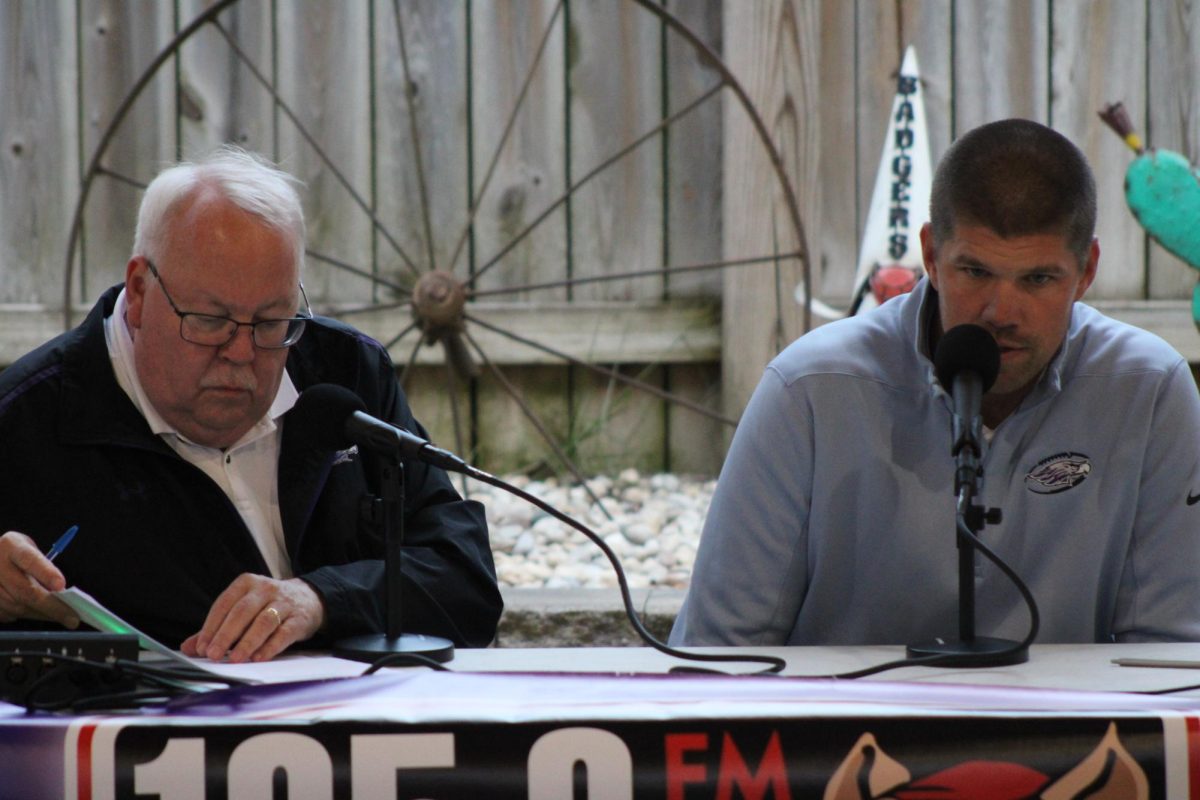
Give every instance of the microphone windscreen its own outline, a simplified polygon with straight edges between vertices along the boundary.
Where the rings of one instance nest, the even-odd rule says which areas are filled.
[[[325,450],[335,450],[343,448],[349,443],[345,431],[346,420],[356,411],[367,411],[364,402],[351,390],[335,384],[318,384],[303,391],[287,415],[287,424],[298,428],[317,446]]]
[[[964,324],[953,327],[942,335],[936,347],[934,358],[935,372],[938,380],[947,391],[952,391],[954,377],[963,370],[973,371],[980,376],[984,393],[988,391],[995,381],[1000,368],[1000,350],[993,336],[983,327],[972,324]]]

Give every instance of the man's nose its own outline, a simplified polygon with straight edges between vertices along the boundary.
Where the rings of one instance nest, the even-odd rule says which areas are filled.
[[[985,322],[997,328],[1007,327],[1016,324],[1019,319],[1022,309],[1022,299],[1017,288],[1012,282],[1004,281],[996,281],[991,288],[987,302],[984,308],[982,317]]]
[[[253,341],[253,329],[249,326],[243,325],[238,327],[232,339],[220,348],[220,356],[226,360],[237,363],[248,363],[254,359],[256,347]]]

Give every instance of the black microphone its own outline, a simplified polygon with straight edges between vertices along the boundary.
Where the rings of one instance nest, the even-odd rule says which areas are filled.
[[[980,326],[964,323],[944,333],[937,345],[934,360],[937,379],[951,394],[953,411],[952,453],[956,459],[955,490],[958,506],[955,518],[955,534],[958,551],[958,584],[959,636],[957,640],[939,639],[907,646],[908,655],[931,665],[939,663],[967,667],[993,666],[1022,663],[1028,660],[1028,648],[1039,628],[1037,607],[1031,594],[1011,569],[979,539],[977,534],[985,525],[1001,523],[1001,511],[997,508],[986,509],[973,502],[981,487],[982,398],[995,382],[1000,368],[1000,351],[992,335]],[[975,635],[975,555],[978,549],[1014,582],[1030,607],[1031,627],[1029,635],[1021,642]]]
[[[513,485],[406,431],[374,418],[365,412],[365,403],[350,390],[335,384],[318,384],[303,391],[288,416],[290,425],[304,426],[315,446],[329,450],[341,449],[349,441],[371,449],[425,461],[447,469],[460,472],[526,500],[557,519],[580,531],[602,550],[615,570],[626,614],[635,630],[651,646],[674,657],[707,662],[745,662],[770,664],[770,673],[782,670],[786,663],[774,655],[703,654],[678,651],[659,641],[646,629],[635,609],[623,568],[613,550],[597,533],[545,502]],[[400,574],[399,562],[389,560],[385,568],[388,587],[388,632],[382,636],[368,635],[343,640],[335,646],[335,655],[383,664],[385,658],[400,658],[413,653],[431,653],[435,661],[448,661],[453,655],[453,644],[437,637],[400,633],[398,578]],[[394,524],[399,530],[402,542],[402,515],[397,513]],[[399,548],[389,546],[389,554],[398,554]]]
[[[385,632],[376,634],[363,634],[341,639],[334,643],[334,654],[349,659],[375,662],[384,657],[424,658],[443,663],[453,658],[454,646],[450,639],[403,632],[401,609],[405,504],[402,458],[415,459],[450,469],[469,466],[456,457],[431,445],[428,441],[367,414],[363,400],[347,388],[334,384],[318,384],[303,391],[288,416],[288,426],[296,425],[318,449],[337,450],[351,442],[385,456],[379,480],[379,496],[367,495],[359,512],[383,529],[384,543]]]
[[[966,484],[977,487],[979,472],[978,461],[982,454],[982,428],[981,407],[983,394],[989,390],[997,378],[1000,365],[1000,352],[994,338],[986,329],[974,324],[963,324],[953,327],[942,335],[936,347],[934,358],[935,373],[942,386],[951,394],[953,411],[952,445],[951,453],[957,460],[955,495]]]
[[[339,449],[349,441],[375,452],[388,453],[397,452],[404,458],[419,460],[446,470],[472,475],[474,471],[467,463],[457,456],[408,431],[385,422],[368,414],[363,400],[347,388],[334,384],[318,384],[303,391],[289,415],[289,423],[302,426],[309,431],[316,446],[331,450]]]

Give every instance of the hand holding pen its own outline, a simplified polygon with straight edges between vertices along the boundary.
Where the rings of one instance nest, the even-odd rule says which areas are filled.
[[[0,536],[0,622],[10,622],[20,619],[30,619],[56,621],[71,629],[79,626],[79,618],[52,593],[66,589],[66,578],[53,562],[73,540],[78,530],[78,526],[70,526],[55,542],[44,555],[31,537],[19,532],[10,531]]]
[[[78,530],[78,525],[72,525],[55,541],[47,553],[46,558],[52,563],[66,548],[70,544]]]

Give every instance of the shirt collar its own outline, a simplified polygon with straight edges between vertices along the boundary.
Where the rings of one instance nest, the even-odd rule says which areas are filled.
[[[918,283],[904,300],[905,306],[902,313],[905,320],[904,326],[911,334],[915,343],[916,357],[924,373],[925,382],[936,395],[945,393],[937,379],[933,362],[931,333],[937,311],[937,295],[926,277],[922,277]]]
[[[112,314],[104,319],[104,331],[107,348],[118,383],[147,422],[155,435],[175,437],[193,444],[165,420],[156,410],[146,394],[135,369],[132,337],[129,332],[125,318],[127,306],[125,289],[117,297]],[[279,418],[294,406],[298,397],[298,391],[285,369],[275,397],[266,415],[239,439],[229,450],[242,446],[274,432]]]

